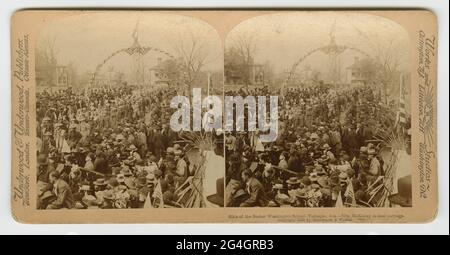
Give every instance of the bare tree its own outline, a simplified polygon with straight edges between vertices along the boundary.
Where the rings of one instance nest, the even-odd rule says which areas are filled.
[[[383,87],[385,98],[385,104],[388,100],[388,92],[387,90],[388,86],[392,86],[396,76],[398,74],[401,61],[402,52],[399,48],[394,42],[394,39],[392,39],[386,44],[375,44],[375,58],[380,67],[379,77],[378,79]]]
[[[375,64],[378,70],[376,77],[376,79],[382,86],[383,92],[385,96],[385,101],[387,104],[388,98],[388,87],[393,85],[393,83],[399,72],[399,68],[402,62],[405,52],[405,45],[398,40],[399,39],[394,37],[388,38],[382,38],[377,34],[369,34],[369,32],[364,32],[356,28],[355,28],[360,36],[364,41],[364,43],[371,49],[373,59],[375,60]]]
[[[38,43],[36,47],[36,54],[35,58],[36,64],[36,69],[39,74],[37,80],[37,84],[40,85],[42,84],[48,86],[48,85],[52,86],[55,85],[55,78],[53,74],[53,71],[57,64],[57,55],[59,51],[56,46],[56,36],[50,37],[52,36],[48,36],[42,38]]]
[[[37,64],[48,65],[55,65],[57,61],[56,62],[56,57],[59,52],[55,45],[56,45],[56,36],[52,37],[48,36],[44,38],[43,38],[37,46]]]
[[[234,38],[231,45],[236,49],[243,60],[244,63],[243,70],[244,77],[243,77],[247,90],[250,83],[251,69],[254,61],[254,57],[257,51],[256,44],[256,36],[252,33],[246,32],[248,33],[243,33],[239,35]]]
[[[187,87],[189,96],[191,92],[191,88],[193,84],[199,77],[199,75],[203,68],[208,62],[208,51],[205,38],[191,31],[189,31],[188,37],[183,37],[174,44],[174,49],[179,59],[180,64],[182,73],[182,79],[185,83]]]

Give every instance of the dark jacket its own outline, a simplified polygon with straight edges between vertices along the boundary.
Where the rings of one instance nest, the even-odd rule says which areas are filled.
[[[251,207],[258,206],[263,207],[267,206],[269,200],[267,197],[262,184],[260,181],[253,177],[251,177],[247,185],[246,190],[249,194],[249,198],[243,202],[240,206],[241,207]]]
[[[74,205],[74,200],[72,192],[70,187],[66,181],[59,179],[54,188],[56,199],[51,205],[55,207],[62,208],[72,208]]]

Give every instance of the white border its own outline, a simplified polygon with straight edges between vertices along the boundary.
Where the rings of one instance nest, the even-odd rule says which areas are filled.
[[[0,72],[1,89],[0,100],[4,104],[0,109],[0,131],[1,135],[0,146],[0,234],[239,234],[376,234],[449,234],[449,162],[447,156],[449,152],[448,136],[449,124],[448,114],[449,104],[448,93],[449,78],[448,74],[449,58],[449,16],[448,12],[449,4],[448,0],[436,0],[432,1],[422,0],[401,1],[397,0],[347,0],[338,2],[330,0],[318,0],[298,3],[294,0],[261,0],[256,3],[249,0],[219,0],[212,2],[196,0],[187,2],[171,0],[161,0],[149,2],[142,0],[125,1],[115,0],[106,1],[78,0],[16,0],[12,1],[1,1],[0,6]],[[439,24],[438,91],[438,105],[439,169],[439,212],[437,218],[432,223],[424,224],[406,224],[400,225],[378,224],[352,224],[348,225],[312,224],[268,224],[232,224],[136,224],[132,225],[122,224],[114,225],[110,224],[96,225],[92,224],[68,225],[34,225],[20,224],[14,221],[11,215],[10,200],[10,169],[11,165],[10,138],[11,101],[10,78],[10,17],[14,11],[25,8],[80,8],[80,7],[103,8],[142,8],[159,7],[174,8],[178,7],[205,8],[233,7],[240,8],[276,7],[281,8],[293,7],[300,8],[330,8],[334,7],[343,8],[425,8],[433,11],[438,17]]]

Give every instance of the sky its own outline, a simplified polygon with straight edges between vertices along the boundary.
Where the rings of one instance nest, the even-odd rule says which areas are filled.
[[[330,40],[330,33],[334,25],[335,40],[338,45],[345,45],[349,47],[355,47],[367,52],[369,55],[373,54],[373,47],[383,46],[392,41],[395,48],[401,59],[401,68],[406,70],[409,60],[408,48],[409,40],[407,32],[398,24],[385,18],[368,14],[341,12],[304,12],[300,13],[285,13],[271,14],[260,16],[246,20],[235,27],[228,35],[225,42],[225,47],[229,47],[237,37],[243,34],[254,35],[256,48],[255,61],[261,63],[268,61],[272,63],[276,73],[282,72],[289,69],[302,55],[311,50],[328,44]],[[327,68],[326,61],[328,57],[323,52],[318,52],[305,59],[299,69],[306,65],[324,72]],[[353,51],[345,51],[341,56],[341,67],[345,68],[354,62],[355,57],[364,57],[362,55]]]
[[[116,50],[129,47],[133,44],[132,34],[138,21],[139,40],[142,46],[155,47],[175,55],[174,44],[187,37],[191,31],[203,39],[208,53],[208,58],[204,70],[213,72],[223,70],[223,57],[221,40],[214,28],[201,20],[190,17],[172,14],[158,13],[123,12],[110,12],[106,13],[87,13],[60,19],[50,23],[39,32],[38,45],[45,43],[48,39],[55,40],[58,64],[66,65],[72,62],[77,68],[78,74],[87,71],[91,71],[107,57]],[[105,65],[114,67],[114,70],[127,72],[128,67],[132,64],[132,58],[123,53],[113,58]],[[164,58],[164,54],[152,52],[143,58],[147,68],[155,65],[159,56]]]
[[[208,54],[208,62],[203,71],[223,71],[223,52],[221,40],[215,29],[206,23],[198,19],[174,14],[142,12],[90,12],[83,14],[77,15],[52,21],[39,32],[38,45],[42,45],[47,39],[55,39],[58,64],[65,65],[72,63],[76,66],[78,74],[91,71],[114,51],[131,46],[133,42],[132,34],[138,21],[138,28],[141,45],[159,48],[168,52],[174,54],[174,46],[178,41],[186,39],[189,30],[203,38]],[[392,42],[401,61],[400,69],[408,68],[409,59],[408,49],[409,41],[407,32],[399,25],[392,21],[375,15],[344,12],[299,12],[297,13],[283,13],[263,15],[245,20],[230,31],[225,41],[225,47],[231,45],[235,37],[243,33],[255,35],[256,44],[256,62],[262,63],[269,61],[273,66],[276,74],[288,70],[302,55],[311,50],[328,44],[330,40],[330,32],[334,26],[336,44],[359,48],[373,55],[373,47]],[[323,52],[317,52],[309,57],[299,66],[298,70],[308,66],[323,72],[328,72],[328,58]],[[128,72],[133,61],[127,54],[120,54],[113,58],[105,65],[104,70],[111,66],[117,71]],[[364,57],[358,53],[346,50],[340,57],[342,70],[353,63],[355,56]],[[152,52],[144,57],[145,66],[149,68],[155,65],[158,57],[166,57],[160,53]]]

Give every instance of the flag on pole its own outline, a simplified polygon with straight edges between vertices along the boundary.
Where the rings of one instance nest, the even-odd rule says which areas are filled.
[[[150,196],[150,192],[149,191],[146,199],[144,203],[144,208],[147,209],[154,208],[152,204]]]
[[[344,194],[345,197],[350,197],[351,201],[351,203],[353,207],[356,206],[356,201],[354,191],[353,185],[351,180],[350,180],[347,186],[346,190]]]
[[[69,153],[71,152],[70,145],[69,147],[68,143],[66,139],[63,139],[61,147],[61,152],[64,153]]]
[[[341,192],[339,192],[336,202],[335,207],[340,208],[344,207],[342,197]]]
[[[164,203],[162,190],[160,182],[160,180],[159,179],[155,187],[153,194],[154,201],[155,207],[162,208],[164,207]]]
[[[406,89],[404,83],[404,77],[403,72],[400,76],[400,80],[399,85],[400,86],[399,91],[399,101],[396,120],[396,125],[401,125],[399,126],[404,127],[407,121],[406,120],[406,108],[405,104],[406,100],[405,101],[406,95]]]
[[[207,95],[210,96],[210,92],[211,92],[210,90],[212,85],[212,81],[211,74],[209,71],[207,74]]]

